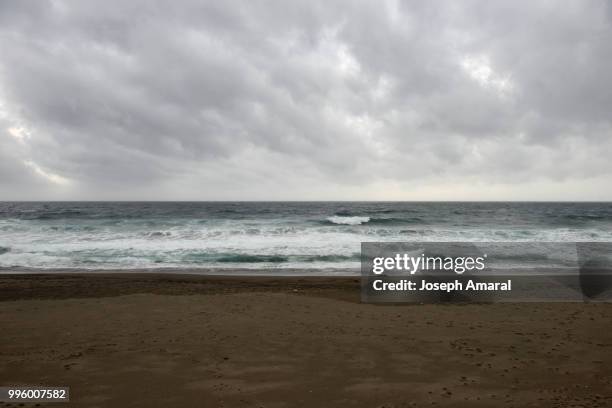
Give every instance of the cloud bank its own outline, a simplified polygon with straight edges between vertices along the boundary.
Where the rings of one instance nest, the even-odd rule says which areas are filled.
[[[612,159],[612,8],[607,1],[523,1],[305,2],[38,1],[0,1],[0,199],[257,200],[275,199],[456,200],[612,200]]]

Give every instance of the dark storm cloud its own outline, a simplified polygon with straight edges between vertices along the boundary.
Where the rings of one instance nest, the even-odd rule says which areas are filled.
[[[0,198],[256,199],[513,198],[602,199],[602,188],[611,177],[612,81],[611,12],[608,2],[424,2],[179,2],[4,1],[0,3]],[[495,192],[477,195],[474,185],[482,185]],[[584,186],[574,196],[564,188]]]

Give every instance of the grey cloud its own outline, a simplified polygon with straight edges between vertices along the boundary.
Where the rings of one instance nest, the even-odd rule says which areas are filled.
[[[278,199],[427,198],[411,195],[415,184],[454,183],[472,185],[475,181],[508,187],[515,198],[530,199],[530,190],[521,186],[534,180],[552,184],[597,179],[592,197],[600,197],[599,185],[611,176],[612,82],[611,11],[606,1],[555,4],[529,1],[405,2],[178,2],[162,1],[106,2],[57,0],[0,2],[0,148],[0,191],[3,199],[64,197],[78,199],[173,199]],[[28,130],[28,140],[19,140],[7,130],[19,127]],[[379,196],[387,184],[396,184],[401,191]]]

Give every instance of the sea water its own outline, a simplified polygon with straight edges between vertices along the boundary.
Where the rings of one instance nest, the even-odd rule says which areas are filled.
[[[0,267],[4,272],[25,269],[67,268],[128,270],[158,268],[220,269],[275,273],[292,269],[315,273],[335,273],[359,268],[360,242],[433,241],[492,242],[539,242],[612,241],[612,203],[420,202],[0,202]]]

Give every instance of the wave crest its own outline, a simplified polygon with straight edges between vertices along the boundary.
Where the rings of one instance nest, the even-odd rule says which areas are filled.
[[[418,217],[400,218],[372,218],[368,216],[344,216],[334,215],[326,219],[325,223],[345,225],[360,225],[364,224],[377,225],[391,225],[414,224],[424,223],[422,219]]]
[[[364,216],[340,216],[336,215],[327,218],[328,221],[334,224],[347,225],[360,225],[366,223],[370,221],[370,217]]]

